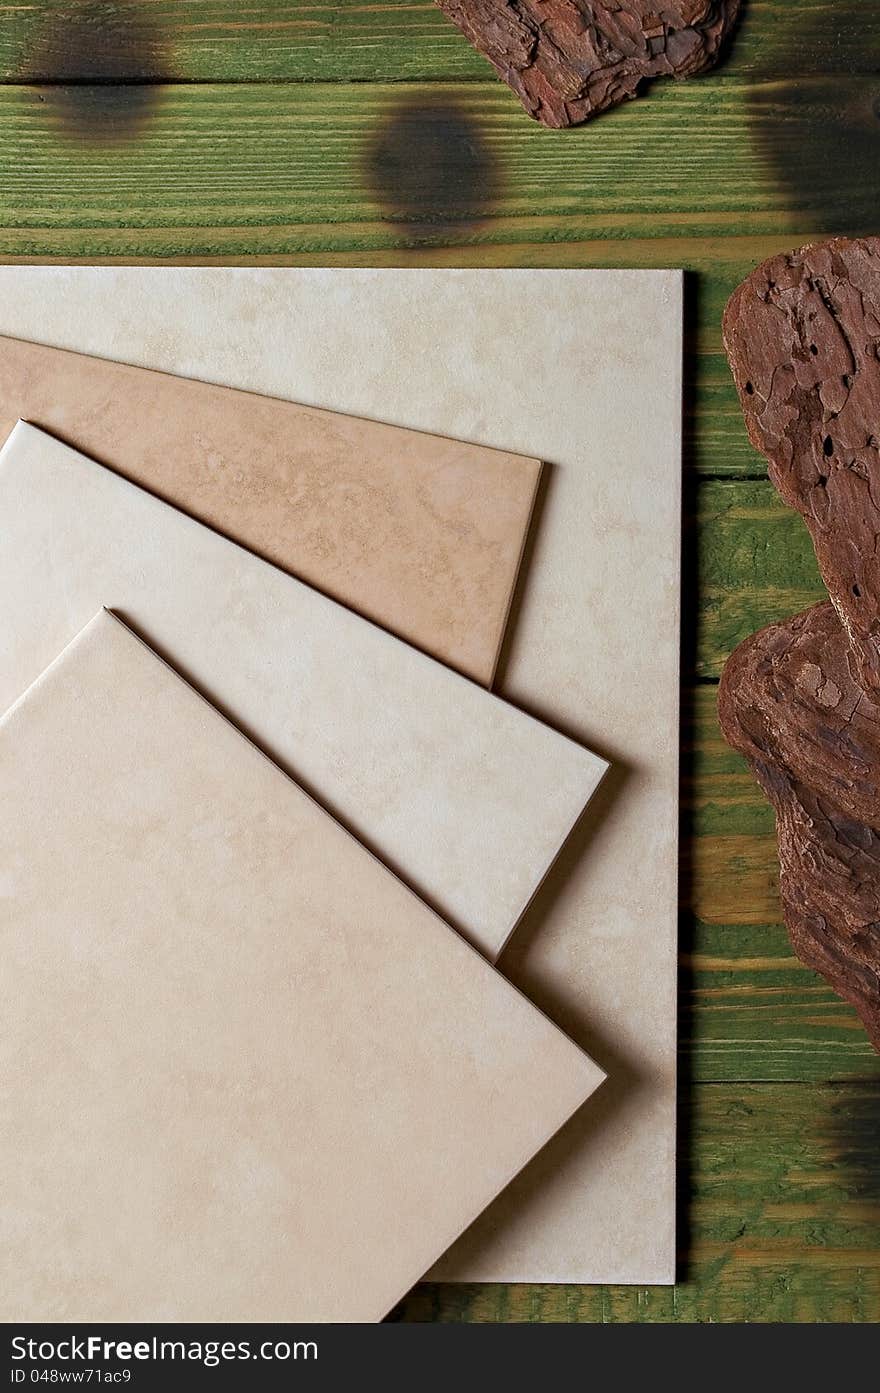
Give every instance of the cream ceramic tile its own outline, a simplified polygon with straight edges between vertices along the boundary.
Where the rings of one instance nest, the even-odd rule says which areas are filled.
[[[117,620],[102,612],[0,722],[0,926],[3,1125],[0,1129],[0,1318],[9,1321],[374,1321],[380,1319],[454,1237],[594,1090],[602,1076],[590,1061],[418,899]]]
[[[437,271],[0,267],[0,331],[369,416],[417,429],[439,431],[551,461],[520,606],[498,676],[501,692],[611,756],[615,766],[589,816],[537,899],[501,966],[598,1057],[612,1076],[583,1121],[570,1125],[443,1264],[444,1275],[480,1280],[663,1283],[674,1271],[674,1116],[678,742],[678,652],[682,277],[676,272]]]
[[[491,957],[497,955],[605,770],[590,752],[39,430],[20,422],[0,453],[0,710],[6,709],[101,604],[114,608],[385,861]]]
[[[540,473],[539,461],[431,435],[9,338],[0,338],[0,440],[21,417],[48,431],[288,571],[487,686],[494,674]]]

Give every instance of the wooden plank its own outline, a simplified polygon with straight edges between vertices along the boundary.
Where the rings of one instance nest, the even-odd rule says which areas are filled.
[[[681,1245],[688,1262],[677,1288],[419,1286],[398,1313],[406,1320],[644,1322],[741,1321],[768,1322],[821,1321],[872,1322],[880,1318],[880,1253],[877,1245],[880,1205],[876,1139],[880,1120],[880,1079],[836,1086],[719,1084],[697,1086],[689,1096],[682,1142],[682,1190],[691,1185],[689,1212],[681,1218]]]
[[[680,900],[686,921],[709,930],[763,930],[767,925],[779,927],[782,917],[778,885],[778,869],[773,812],[745,763],[723,740],[715,713],[716,689],[714,685],[691,690],[683,700],[682,763],[682,836]],[[704,491],[731,490],[746,494],[759,485],[706,484]]]
[[[711,1081],[730,1079],[769,1080],[841,1079],[880,1074],[880,1056],[872,1050],[853,1010],[837,998],[821,978],[796,960],[781,922],[773,812],[743,759],[725,744],[716,720],[716,686],[702,685],[690,691],[683,702],[681,926],[680,1051],[686,1076]]]
[[[808,533],[798,514],[784,506],[769,481],[707,481],[701,484],[696,495],[696,515],[688,520],[685,542],[688,565],[698,573],[699,612],[696,618],[695,669],[699,677],[717,678],[729,653],[740,641],[764,625],[798,612],[827,596],[820,579]]]
[[[781,922],[773,811],[742,758],[725,744],[715,714],[716,687],[692,689],[683,702],[682,759],[682,841],[680,899],[682,910],[703,925],[760,927]]]
[[[737,835],[696,838],[682,853],[686,877],[682,895],[682,907],[689,909],[702,921],[711,924],[758,925],[780,921],[781,915],[778,881],[778,861],[774,835],[769,834],[762,836]]]
[[[700,685],[684,694],[682,717],[682,802],[689,836],[706,837],[721,835],[771,836],[774,828],[773,811],[743,758],[726,744],[718,724],[716,707],[717,689],[716,685]]]
[[[874,225],[877,189],[874,167],[874,79],[803,79],[794,103],[784,85],[724,78],[665,86],[654,95],[580,131],[561,135],[524,119],[516,101],[500,83],[415,84],[0,87],[1,254],[6,255],[281,255],[449,246],[574,243],[593,240],[708,239],[732,235],[784,245],[843,226],[852,232]]]
[[[740,24],[731,42],[725,70],[786,77],[824,73],[876,73],[880,51],[880,13],[874,0],[745,0]]]
[[[777,923],[754,926],[705,924],[686,918],[681,927],[680,1058],[684,1077],[701,1081],[823,1081],[880,1077],[880,1056],[873,1050],[853,1009],[834,995],[822,979],[797,961],[783,926]]]
[[[320,3],[315,0],[249,0],[134,0],[110,5],[84,0],[42,0],[41,4],[0,3],[0,81],[93,80],[100,77],[196,81],[358,81],[479,79],[486,76],[487,65],[429,0],[348,0],[343,4]],[[726,62],[725,71],[780,76],[830,72],[873,72],[880,43],[880,17],[872,0],[837,0],[831,11],[826,0],[749,0]]]
[[[0,3],[0,82],[92,80],[104,77],[116,80],[248,82],[435,80],[486,78],[486,64],[430,0],[346,0],[344,4],[297,0],[265,0],[243,4],[236,0],[135,0],[111,4],[44,0],[38,5]]]

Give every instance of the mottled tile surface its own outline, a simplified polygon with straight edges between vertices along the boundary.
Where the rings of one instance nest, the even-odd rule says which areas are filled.
[[[118,611],[433,906],[492,957],[497,956],[605,770],[603,762],[579,745],[43,432],[20,422],[0,452],[0,711],[7,708],[101,605]]]
[[[540,474],[540,461],[406,429],[15,339],[0,337],[0,440],[21,417],[53,434],[484,685],[492,684]]]
[[[0,1130],[0,1316],[7,1321],[373,1321],[381,1318],[452,1239],[599,1084],[601,1072],[477,954],[116,619],[102,612],[0,722],[0,925],[3,1024],[0,1069],[6,1125]]]

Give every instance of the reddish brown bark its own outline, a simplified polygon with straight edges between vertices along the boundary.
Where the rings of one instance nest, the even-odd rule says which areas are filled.
[[[741,0],[583,0],[436,0],[439,5],[512,88],[529,114],[551,128],[576,125],[636,95],[643,80],[663,76],[686,78],[711,68],[736,18]]]
[[[724,669],[719,698],[720,722],[730,743],[745,755],[776,810],[784,914],[796,951],[856,1007],[875,1046],[880,1050],[880,238],[840,239],[767,260],[735,291],[724,316],[724,338],[750,437],[768,459],[770,476],[782,498],[805,518],[831,601],[762,631],[738,648]]]
[[[855,240],[841,239],[773,258],[757,269],[735,292],[724,315],[724,338],[751,441],[768,458],[770,477],[785,501],[801,513],[811,534],[823,578],[849,638],[862,686],[880,693],[880,237]]]
[[[875,1047],[880,1049],[880,706],[856,682],[845,633],[831,604],[826,602],[792,619],[769,627],[741,644],[726,664],[719,692],[719,719],[728,742],[745,756],[776,812],[783,910],[793,945],[804,962],[823,974],[839,994],[855,1006]]]

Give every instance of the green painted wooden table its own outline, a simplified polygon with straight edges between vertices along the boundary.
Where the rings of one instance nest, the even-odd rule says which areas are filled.
[[[681,1283],[674,1289],[422,1286],[398,1313],[409,1320],[867,1321],[880,1319],[880,1066],[850,1010],[793,957],[780,921],[771,814],[740,760],[721,742],[714,716],[715,683],[730,647],[759,625],[807,605],[821,594],[804,528],[778,501],[746,437],[721,347],[719,325],[725,297],[754,264],[771,253],[837,232],[880,232],[880,9],[875,0],[750,0],[727,60],[715,74],[683,85],[657,84],[648,97],[577,131],[554,133],[535,126],[430,0],[140,0],[136,3],[0,1],[0,260],[269,261],[294,264],[524,266],[683,266],[688,269],[683,857],[681,895]]]

